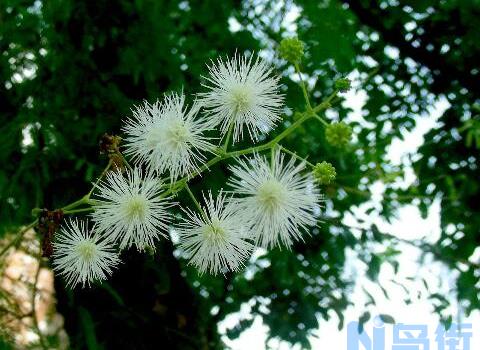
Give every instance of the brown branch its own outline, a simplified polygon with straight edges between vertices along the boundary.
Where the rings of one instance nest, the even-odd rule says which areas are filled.
[[[38,256],[38,267],[36,271],[34,281],[32,293],[31,306],[33,325],[39,338],[40,346],[41,344],[42,349],[47,350],[48,350],[48,347],[45,339],[39,327],[39,325],[36,310],[36,298],[38,290],[37,287],[39,277],[41,269],[41,264],[42,258]]]

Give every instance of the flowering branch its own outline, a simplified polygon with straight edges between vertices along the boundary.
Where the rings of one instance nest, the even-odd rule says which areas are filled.
[[[327,184],[335,179],[335,170],[330,163],[313,164],[279,144],[307,121],[318,120],[324,126],[327,141],[337,147],[346,146],[352,131],[345,123],[329,123],[318,114],[330,107],[338,94],[348,88],[350,82],[344,79],[335,83],[335,90],[317,106],[312,106],[306,84],[299,69],[304,45],[297,39],[285,39],[279,46],[280,56],[290,62],[295,68],[305,100],[305,109],[294,122],[269,141],[241,149],[229,150],[229,145],[248,137],[254,144],[269,130],[273,130],[281,122],[284,97],[280,92],[279,81],[269,64],[259,58],[237,55],[226,61],[220,59],[209,67],[209,75],[204,86],[206,91],[199,94],[191,106],[187,105],[185,95],[173,93],[152,104],[146,102],[133,110],[133,116],[125,121],[123,128],[125,145],[124,152],[133,163],[129,163],[120,150],[121,137],[106,135],[102,138],[101,147],[109,157],[109,162],[86,195],[51,214],[55,222],[44,231],[49,235],[46,247],[53,247],[53,269],[63,275],[69,286],[90,285],[92,281],[105,280],[119,263],[118,252],[134,246],[140,251],[154,249],[156,241],[167,236],[173,217],[167,210],[177,204],[170,201],[179,191],[186,190],[196,210],[184,209],[186,215],[176,227],[180,239],[179,246],[189,260],[201,272],[221,273],[240,270],[256,245],[267,249],[282,246],[291,247],[294,241],[302,240],[302,230],[317,223],[316,213],[322,199],[317,184]],[[214,198],[211,192],[204,193],[203,204],[196,198],[189,186],[189,182],[218,163],[232,158],[236,158],[236,165],[230,166],[231,174],[228,185],[233,189],[228,197],[222,191]],[[63,216],[89,213],[95,227],[92,232],[88,222],[70,219],[53,235]],[[212,137],[206,136],[215,128],[220,132],[220,145],[214,145]],[[259,154],[270,149],[270,159]],[[213,158],[207,159],[206,153],[211,153]],[[119,171],[110,171],[113,165]],[[36,214],[45,213],[38,208]]]
[[[291,125],[276,137],[270,141],[261,145],[259,145],[231,152],[227,152],[212,159],[195,171],[190,176],[186,176],[172,185],[173,189],[169,190],[162,194],[162,198],[176,192],[181,191],[187,182],[199,175],[210,167],[221,161],[231,158],[235,158],[244,155],[257,153],[274,148],[281,141],[292,133],[296,129],[308,120],[313,118],[316,116],[305,112],[302,117]],[[323,102],[316,107],[315,109],[319,111],[329,108],[329,104],[324,102],[326,101],[330,101],[339,93],[335,91]]]

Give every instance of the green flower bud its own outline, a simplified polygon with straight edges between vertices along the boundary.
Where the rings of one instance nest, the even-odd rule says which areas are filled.
[[[280,57],[284,59],[293,64],[299,64],[304,54],[304,43],[294,36],[293,38],[286,38],[281,41],[278,50]]]
[[[349,79],[345,78],[340,78],[342,79],[338,79],[335,83],[335,88],[341,92],[346,92],[350,89],[351,85],[351,81]]]
[[[338,123],[333,123],[328,125],[325,130],[325,136],[328,143],[333,146],[341,148],[347,145],[350,141],[352,134],[352,128],[344,122],[340,122]]]
[[[151,246],[148,246],[148,245],[144,247],[144,251],[151,256],[154,256],[155,254],[155,248]]]
[[[314,167],[313,171],[313,175],[316,181],[321,184],[323,185],[327,185],[331,183],[335,180],[336,176],[336,171],[332,164],[328,162],[324,161],[320,163],[317,163]]]

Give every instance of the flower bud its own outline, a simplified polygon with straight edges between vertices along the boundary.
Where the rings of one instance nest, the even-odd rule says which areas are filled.
[[[335,147],[339,147],[340,148],[346,146],[350,141],[352,134],[352,128],[344,122],[340,122],[338,123],[333,123],[328,125],[325,130],[325,135],[327,142],[331,145]]]
[[[336,80],[335,84],[335,88],[341,92],[346,92],[350,89],[351,85],[351,81],[349,79],[345,78],[341,78],[341,79]]]
[[[293,64],[299,64],[304,54],[304,43],[294,36],[293,38],[286,38],[281,41],[278,50],[280,57],[284,59]]]
[[[335,180],[336,176],[336,171],[332,164],[328,162],[324,161],[320,163],[317,163],[314,167],[313,171],[313,175],[315,179],[318,183],[323,185],[327,185],[331,183]]]

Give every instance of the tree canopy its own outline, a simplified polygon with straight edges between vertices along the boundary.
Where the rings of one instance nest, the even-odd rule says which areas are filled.
[[[328,121],[345,121],[353,128],[354,140],[340,152],[326,141],[322,123],[306,124],[285,139],[283,144],[314,163],[329,162],[336,168],[337,180],[322,187],[326,202],[321,224],[290,250],[273,249],[251,261],[243,272],[219,276],[201,275],[176,254],[176,246],[167,240],[158,245],[156,254],[141,255],[131,249],[121,254],[125,262],[106,284],[70,291],[60,278],[55,280],[58,313],[62,313],[72,348],[152,349],[161,344],[167,348],[191,349],[224,348],[216,324],[248,302],[253,315],[260,315],[269,329],[269,336],[309,348],[308,336],[335,312],[342,323],[354,280],[342,274],[348,249],[363,252],[359,255],[369,267],[368,276],[375,281],[382,263],[395,264],[395,256],[388,248],[382,253],[371,249],[372,242],[395,248],[396,238],[373,225],[360,229],[347,226],[344,220],[354,207],[370,201],[369,187],[380,180],[386,186],[380,207],[371,207],[368,212],[390,221],[402,205],[414,203],[425,217],[434,200],[441,203],[441,238],[434,244],[421,243],[422,249],[458,272],[457,295],[468,312],[480,308],[478,290],[480,262],[471,260],[480,238],[479,193],[480,103],[479,99],[480,23],[480,0],[351,1],[343,0],[170,1],[138,0],[134,1],[10,0],[0,4],[0,127],[3,135],[0,150],[0,229],[3,236],[32,221],[32,208],[58,209],[87,193],[109,159],[99,153],[99,141],[104,133],[121,135],[121,119],[131,114],[131,107],[145,100],[153,102],[168,91],[200,92],[211,59],[240,52],[260,52],[275,64],[285,90],[287,107],[281,127],[266,137],[269,141],[298,119],[297,112],[305,112],[304,99],[292,66],[278,57],[277,48],[283,37],[297,36],[306,44],[301,66],[313,104],[318,105],[335,90],[335,82],[355,71],[354,87],[368,94],[362,110],[362,120],[350,120],[340,92],[325,116]],[[392,164],[387,154],[394,140],[404,138],[440,99],[447,99],[449,106],[426,136],[422,146],[400,165]],[[217,193],[225,185],[229,172],[227,164],[217,164],[190,185],[195,192],[206,187]],[[234,339],[254,321],[250,318],[242,320],[226,334]],[[416,179],[406,187],[397,185],[407,179],[406,168],[412,166]],[[438,311],[447,322],[450,316],[439,307]],[[189,200],[184,193],[178,194],[178,202]]]

